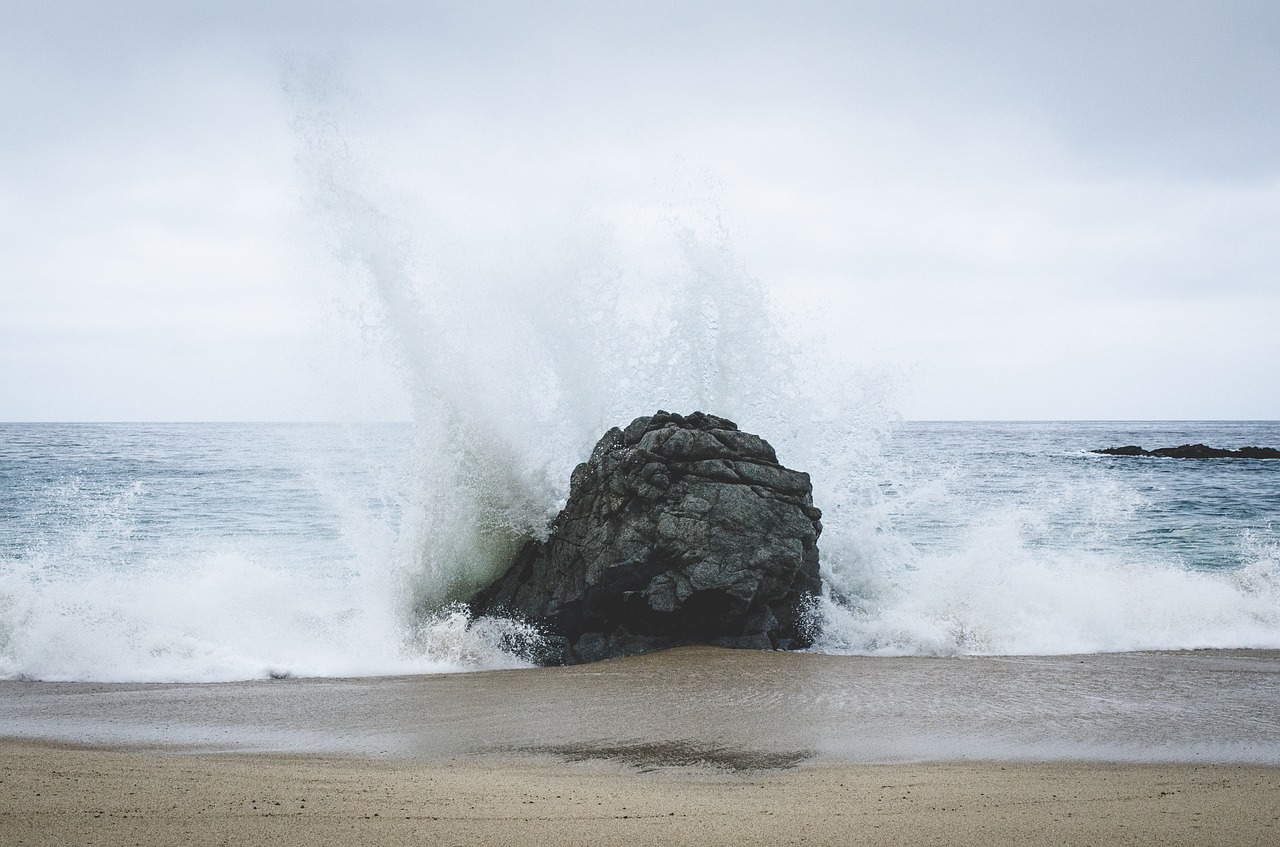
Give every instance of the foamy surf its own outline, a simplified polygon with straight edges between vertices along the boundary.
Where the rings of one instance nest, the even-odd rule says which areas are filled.
[[[877,655],[1037,655],[1207,648],[1280,648],[1280,563],[1273,548],[1255,552],[1238,566],[1207,572],[1135,557],[1132,551],[1048,550],[1026,547],[1014,532],[987,529],[975,532],[968,546],[955,552],[920,554],[875,574],[874,587],[855,597],[831,590],[820,606],[821,635],[813,648],[819,652]]]
[[[259,678],[381,676],[517,667],[528,664],[504,647],[523,634],[515,622],[489,622],[477,627],[462,610],[447,607],[407,624],[391,593],[345,579],[323,578],[305,571],[282,571],[234,554],[222,554],[126,573],[111,571],[61,574],[37,560],[26,567],[8,566],[0,580],[0,611],[5,625],[0,635],[0,676],[58,681],[155,681],[208,682]]]
[[[28,445],[6,457],[5,509],[13,516],[0,563],[0,675],[11,678],[117,681],[217,681],[293,676],[373,676],[464,671],[525,665],[536,652],[537,634],[509,620],[473,621],[453,602],[470,589],[423,570],[427,528],[434,525],[421,507],[419,467],[402,463],[415,449],[409,428],[292,427],[239,425],[3,425],[6,444]],[[1133,471],[1042,447],[1045,440],[1097,441],[1087,426],[951,425],[900,427],[881,458],[843,465],[851,483],[833,494],[836,462],[817,463],[815,474],[826,527],[820,543],[825,583],[816,651],[878,655],[1031,655],[1195,648],[1280,648],[1280,553],[1271,529],[1268,466],[1175,464]],[[150,443],[148,460],[138,467],[118,464],[122,443]],[[929,477],[938,440],[949,443],[949,472]],[[90,479],[82,471],[92,455],[105,456]],[[553,513],[559,493],[551,486],[541,509]],[[449,542],[458,548],[473,537],[468,530]],[[1237,499],[1225,516],[1222,507],[1228,489]]]

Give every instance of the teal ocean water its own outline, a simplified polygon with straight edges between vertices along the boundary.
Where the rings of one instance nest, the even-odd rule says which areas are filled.
[[[496,572],[513,543],[544,526],[567,494],[568,472],[590,447],[590,435],[567,437],[545,451],[443,464],[430,457],[469,449],[466,439],[441,444],[409,424],[0,424],[0,677],[52,680],[207,681],[289,676],[367,676],[519,666],[523,660],[500,649],[515,623],[472,620],[449,604]],[[813,474],[816,501],[824,510],[822,632],[815,651],[880,655],[1032,655],[1213,647],[1280,647],[1280,462],[1236,459],[1188,460],[1104,457],[1086,451],[1125,443],[1153,447],[1199,442],[1225,447],[1280,446],[1280,422],[899,423],[843,441],[800,427],[778,432],[740,420],[776,444],[782,461]],[[459,474],[457,468],[488,466],[487,474]]]

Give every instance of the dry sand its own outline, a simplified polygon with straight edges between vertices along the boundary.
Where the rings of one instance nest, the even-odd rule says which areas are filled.
[[[600,760],[569,762],[548,757],[478,757],[438,760],[258,754],[184,754],[94,749],[12,741],[0,743],[0,842],[6,845],[439,844],[444,845],[857,844],[1280,845],[1280,768],[1251,765],[1032,764],[990,763],[863,765],[826,763],[771,770],[736,770],[715,766],[647,767]]]

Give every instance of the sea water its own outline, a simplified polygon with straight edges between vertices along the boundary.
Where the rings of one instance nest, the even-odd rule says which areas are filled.
[[[766,283],[744,266],[724,210],[699,198],[641,197],[621,208],[542,210],[514,229],[451,230],[446,210],[399,195],[359,153],[363,145],[346,134],[338,89],[321,75],[293,86],[299,172],[309,216],[350,293],[344,308],[401,378],[413,423],[400,425],[146,424],[0,424],[0,676],[56,680],[227,680],[281,676],[375,675],[489,668],[525,663],[518,648],[537,635],[510,620],[470,620],[456,603],[499,576],[523,541],[543,535],[568,494],[570,472],[608,428],[658,410],[720,414],[772,442],[784,464],[810,473],[825,526],[820,541],[824,585],[815,650],[833,653],[929,655],[1058,653],[1199,647],[1280,647],[1280,461],[1131,459],[1091,455],[1089,449],[1133,442],[1149,448],[1199,440],[1219,447],[1280,446],[1278,424],[910,424],[896,419],[894,370],[861,362],[845,325],[801,289]]]
[[[821,649],[831,652],[911,654],[1050,654],[1186,648],[1278,646],[1280,616],[1280,462],[1239,460],[1137,460],[1093,454],[1091,449],[1126,444],[1173,445],[1198,442],[1237,447],[1255,443],[1280,443],[1280,422],[1023,422],[905,424],[888,443],[882,497],[852,545],[854,554],[836,564],[830,574]]]
[[[0,674],[7,678],[120,681],[208,681],[290,676],[350,676],[472,670],[525,664],[503,648],[523,633],[515,623],[471,620],[454,604],[485,577],[466,572],[473,560],[440,569],[442,556],[477,537],[469,531],[443,545],[431,533],[457,531],[450,513],[434,525],[441,481],[422,460],[421,434],[411,424],[0,424]],[[1152,447],[1199,441],[1217,446],[1280,445],[1277,422],[1061,422],[1057,423],[899,423],[848,448],[875,454],[814,465],[815,497],[826,512],[820,545],[825,586],[816,651],[875,655],[1051,654],[1212,647],[1280,647],[1280,462],[1236,459],[1184,460],[1098,456],[1089,449],[1131,443]],[[558,482],[539,469],[540,496],[522,512],[542,512],[543,525],[566,495],[568,466],[586,457],[582,451],[556,466]],[[833,468],[859,478],[832,480]]]

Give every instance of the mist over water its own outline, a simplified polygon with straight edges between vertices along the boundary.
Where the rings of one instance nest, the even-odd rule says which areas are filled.
[[[956,437],[952,454],[938,451],[926,432],[899,425],[891,407],[893,381],[839,359],[823,340],[841,328],[795,321],[738,260],[719,216],[697,207],[610,222],[567,216],[563,230],[541,221],[535,250],[508,236],[500,246],[483,241],[425,267],[363,189],[335,190],[351,164],[340,156],[322,161],[322,211],[340,222],[341,254],[373,293],[415,403],[415,469],[422,484],[401,560],[414,610],[429,610],[486,584],[505,568],[520,541],[541,534],[566,497],[569,472],[604,430],[660,408],[723,414],[773,442],[783,462],[811,473],[825,528],[821,543],[826,590],[817,649],[832,652],[911,654],[1048,653],[1201,647],[1280,646],[1280,590],[1273,520],[1280,511],[1273,463],[1178,465],[1185,478],[1152,486],[1133,472],[1146,466],[1095,460],[1083,451],[1118,440],[1271,444],[1280,441],[1276,427],[1099,428],[1081,425],[1027,435],[1009,430]],[[1007,477],[1004,485],[972,484],[973,473]]]
[[[296,129],[301,141],[301,169],[312,190],[314,212],[355,287],[368,292],[367,307],[386,351],[397,363],[413,403],[416,472],[422,483],[406,533],[405,567],[416,609],[439,607],[442,598],[467,596],[500,574],[524,539],[542,535],[565,499],[570,472],[607,429],[660,409],[721,414],[770,439],[786,463],[813,471],[836,512],[874,498],[874,475],[853,471],[874,461],[877,439],[894,417],[886,401],[894,386],[883,376],[865,373],[815,345],[818,336],[792,331],[763,284],[742,267],[715,203],[701,200],[620,211],[610,219],[584,210],[537,210],[526,231],[444,235],[433,231],[431,217],[420,213],[416,227],[387,209],[408,209],[352,151],[358,147],[341,129],[342,104],[330,80],[323,73],[299,87]]]
[[[411,426],[131,425],[7,425],[0,448],[0,675],[48,679],[215,680],[285,675],[369,675],[476,669],[521,664],[500,646],[530,636],[511,621],[471,621],[452,604],[498,575],[523,540],[542,535],[567,496],[570,472],[608,428],[659,409],[720,414],[772,442],[784,464],[810,473],[825,527],[819,542],[825,586],[817,651],[880,654],[1025,654],[1175,648],[1280,646],[1280,462],[1122,460],[1086,455],[1088,448],[1130,443],[1158,446],[1200,440],[1221,446],[1280,445],[1276,424],[902,424],[893,412],[894,378],[843,359],[825,342],[843,327],[801,317],[739,262],[723,213],[711,202],[670,202],[624,210],[542,209],[524,229],[458,233],[390,190],[349,140],[323,85],[298,93],[299,162],[320,240],[339,260],[370,342],[395,362],[413,404]]]

